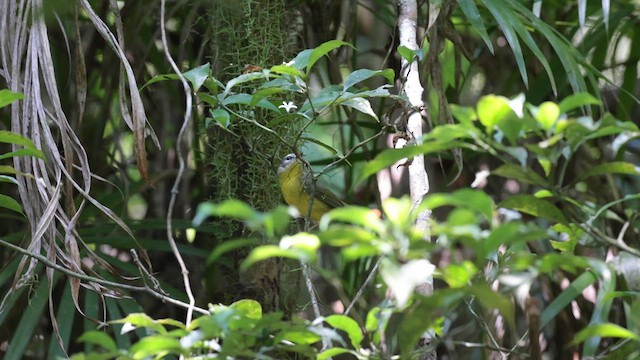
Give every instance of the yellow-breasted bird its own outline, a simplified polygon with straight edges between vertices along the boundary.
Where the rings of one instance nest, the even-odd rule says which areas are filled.
[[[311,170],[306,168],[304,164],[295,154],[292,153],[285,156],[277,171],[280,188],[285,200],[290,206],[294,206],[300,212],[301,216],[307,216],[310,202],[310,193],[314,195],[310,219],[314,221],[318,222],[325,213],[334,208],[345,205],[340,199],[329,190],[322,186],[316,183],[314,187]]]

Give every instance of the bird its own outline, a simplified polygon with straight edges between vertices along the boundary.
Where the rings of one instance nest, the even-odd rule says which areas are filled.
[[[310,198],[312,193],[314,198],[310,215],[310,219],[316,222],[320,221],[321,217],[331,209],[346,205],[338,197],[325,187],[314,182],[311,170],[306,167],[296,154],[290,153],[285,156],[282,161],[277,170],[279,185],[284,198],[287,204],[296,208],[301,215],[306,217],[309,212]]]

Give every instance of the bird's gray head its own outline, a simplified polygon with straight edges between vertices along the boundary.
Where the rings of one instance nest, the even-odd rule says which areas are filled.
[[[278,174],[282,173],[290,164],[296,161],[297,157],[294,153],[290,153],[285,156],[282,161],[277,170]]]

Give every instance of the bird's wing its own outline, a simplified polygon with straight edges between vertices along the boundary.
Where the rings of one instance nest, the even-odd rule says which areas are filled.
[[[321,201],[330,207],[333,208],[341,207],[347,205],[330,190],[316,181],[315,188],[314,190],[313,178],[310,173],[304,177],[305,179],[303,181],[305,193],[306,192],[310,194],[313,193],[315,198],[316,199]]]

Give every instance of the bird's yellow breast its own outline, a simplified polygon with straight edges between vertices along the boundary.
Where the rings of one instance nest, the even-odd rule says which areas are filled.
[[[308,212],[310,200],[310,196],[305,190],[303,184],[303,179],[302,166],[299,161],[295,161],[293,164],[279,174],[279,183],[282,193],[287,204],[296,207],[302,216],[306,216]],[[310,216],[311,220],[319,221],[322,216],[331,209],[328,205],[323,202],[316,197],[314,197],[313,205]]]

